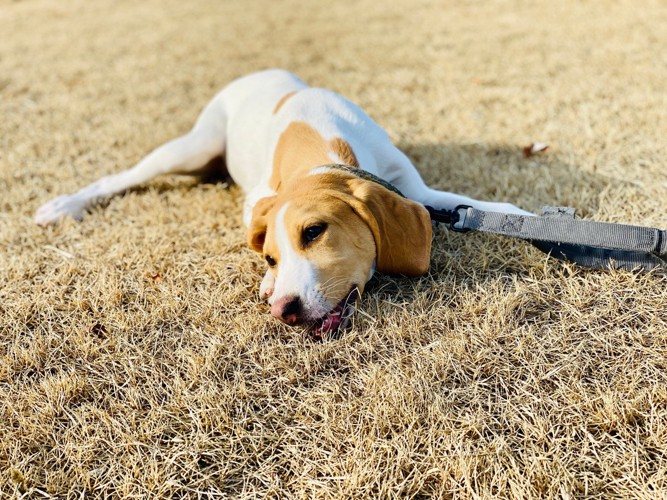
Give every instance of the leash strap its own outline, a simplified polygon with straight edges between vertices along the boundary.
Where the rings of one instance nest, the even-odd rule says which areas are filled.
[[[611,266],[630,270],[640,268],[648,270],[667,265],[667,231],[653,228],[575,219],[575,209],[562,207],[544,207],[541,217],[519,215],[485,211],[466,206],[459,206],[455,212],[449,227],[456,231],[478,231],[526,240],[542,251],[558,259],[570,261],[582,266],[599,268]]]

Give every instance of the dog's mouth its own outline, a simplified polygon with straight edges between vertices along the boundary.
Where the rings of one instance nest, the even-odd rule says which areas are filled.
[[[356,300],[359,296],[359,291],[356,284],[345,297],[330,311],[318,319],[314,321],[311,335],[315,340],[320,340],[326,335],[332,335],[349,326],[354,309]]]

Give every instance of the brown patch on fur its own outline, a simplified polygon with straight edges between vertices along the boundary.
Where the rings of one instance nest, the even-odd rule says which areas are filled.
[[[339,137],[336,137],[330,142],[332,150],[338,157],[342,163],[350,166],[359,167],[359,164],[355,155],[351,147],[348,142]]]
[[[410,276],[420,276],[429,271],[432,228],[429,212],[420,204],[403,197],[374,182],[353,177],[347,184],[351,195],[348,202],[371,230],[377,250],[377,269],[382,272]]]
[[[273,115],[277,114],[280,109],[288,99],[297,93],[297,91],[293,91],[284,95],[277,103],[273,111]]]
[[[307,171],[317,166],[331,163],[331,158],[329,157],[330,145],[312,126],[305,122],[296,121],[289,124],[278,140],[273,158],[273,169],[269,184],[272,189],[277,192],[289,179],[299,175],[305,175]]]

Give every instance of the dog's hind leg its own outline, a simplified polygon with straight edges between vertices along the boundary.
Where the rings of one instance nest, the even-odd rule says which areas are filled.
[[[187,174],[196,175],[202,173],[202,169],[213,159],[224,154],[226,138],[227,118],[222,98],[223,90],[212,99],[201,113],[191,131],[158,147],[130,169],[117,174],[103,177],[73,194],[60,196],[41,206],[36,212],[35,222],[40,225],[48,225],[67,215],[80,221],[85,214],[86,209],[103,199],[125,191],[162,174]]]

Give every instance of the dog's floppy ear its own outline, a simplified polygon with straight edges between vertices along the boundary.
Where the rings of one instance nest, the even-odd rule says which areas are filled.
[[[253,209],[252,218],[247,234],[247,240],[250,247],[254,250],[261,253],[263,249],[267,228],[267,214],[273,207],[276,200],[276,196],[269,197],[258,200]]]
[[[354,201],[351,203],[355,211],[371,229],[377,249],[377,269],[382,272],[410,276],[419,276],[425,274],[429,268],[432,232],[432,227],[429,212],[420,204],[403,197],[374,182],[361,179],[351,179],[348,184],[351,189]]]

